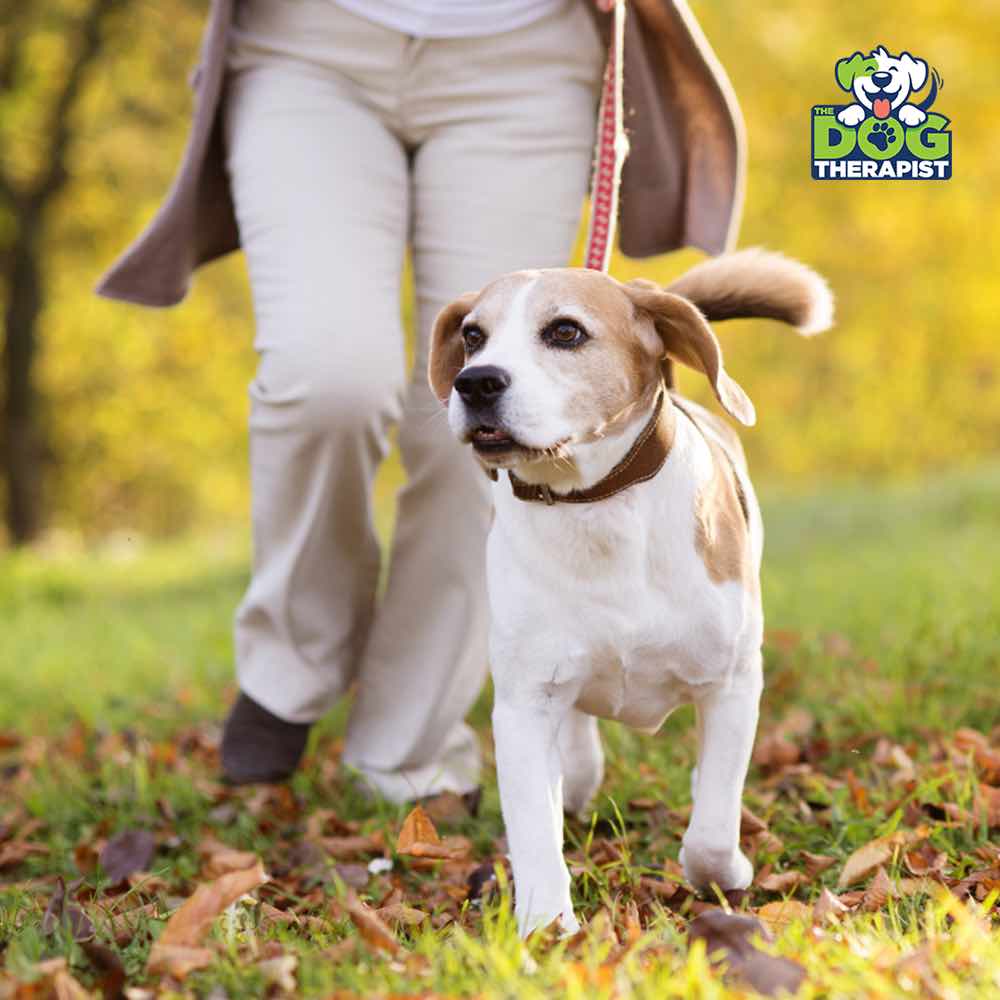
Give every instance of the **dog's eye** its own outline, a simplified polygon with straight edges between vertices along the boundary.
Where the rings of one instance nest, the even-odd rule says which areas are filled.
[[[462,329],[462,337],[466,353],[471,354],[478,350],[485,343],[486,335],[479,326],[471,325]]]
[[[545,328],[542,332],[542,340],[551,346],[559,348],[574,348],[579,346],[589,338],[580,325],[574,321],[566,319],[558,319]]]

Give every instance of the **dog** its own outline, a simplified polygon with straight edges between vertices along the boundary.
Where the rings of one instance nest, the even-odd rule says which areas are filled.
[[[694,806],[680,855],[686,877],[698,888],[744,889],[752,879],[752,866],[739,847],[742,790],[753,744],[762,682],[761,649],[763,627],[759,575],[764,530],[738,437],[728,423],[672,390],[674,362],[704,373],[723,408],[745,426],[755,423],[754,404],[724,369],[721,349],[708,321],[759,316],[785,321],[807,335],[826,329],[832,321],[832,297],[824,281],[807,267],[778,255],[753,249],[706,261],[665,289],[644,280],[622,283],[594,270],[558,269],[511,273],[443,308],[432,331],[428,370],[431,389],[446,407],[451,431],[474,452],[494,483],[494,513],[486,554],[491,617],[489,649],[495,692],[493,720],[499,788],[514,877],[516,919],[522,936],[557,920],[565,934],[578,930],[562,848],[563,811],[581,814],[603,781],[603,757],[596,717],[613,719],[652,733],[678,705],[694,703],[698,722],[698,761],[692,776]]]
[[[838,121],[849,127],[857,127],[870,112],[877,119],[887,119],[893,111],[904,126],[917,126],[927,119],[926,109],[930,107],[936,96],[939,78],[934,74],[928,96],[918,105],[908,103],[910,95],[924,86],[928,76],[928,66],[925,61],[914,57],[907,52],[894,57],[881,45],[866,56],[859,52],[837,62],[835,72],[838,85],[844,90],[852,94],[857,102],[847,106],[837,114]]]

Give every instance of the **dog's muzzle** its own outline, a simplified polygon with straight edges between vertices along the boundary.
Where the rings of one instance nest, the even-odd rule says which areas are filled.
[[[511,377],[507,371],[495,365],[480,365],[467,368],[459,374],[453,385],[466,409],[470,426],[469,439],[478,453],[485,454],[506,452],[516,445],[512,437],[502,428],[498,413],[498,406],[504,394],[511,384]]]
[[[494,409],[501,396],[511,384],[511,377],[505,370],[493,365],[482,365],[467,368],[461,372],[455,380],[454,387],[465,405],[471,412],[476,413]]]

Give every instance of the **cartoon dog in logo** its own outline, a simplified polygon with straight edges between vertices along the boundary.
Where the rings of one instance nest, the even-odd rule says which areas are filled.
[[[880,45],[867,57],[860,51],[837,62],[835,74],[838,85],[844,90],[852,94],[857,102],[847,106],[837,114],[837,119],[845,126],[854,127],[860,124],[869,112],[877,119],[887,119],[894,111],[898,120],[908,127],[919,125],[927,119],[926,111],[935,99],[940,78],[934,70],[929,93],[920,104],[907,103],[910,95],[924,86],[928,76],[928,64],[904,51],[898,56],[893,56]]]

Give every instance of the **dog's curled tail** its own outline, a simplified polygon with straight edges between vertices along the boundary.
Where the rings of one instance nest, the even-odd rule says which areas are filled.
[[[833,296],[825,280],[804,264],[777,253],[754,248],[718,256],[700,263],[667,287],[667,291],[681,296],[694,303],[709,321],[755,317],[772,318],[792,325],[801,334],[807,336],[822,332],[832,326],[834,311]]]

